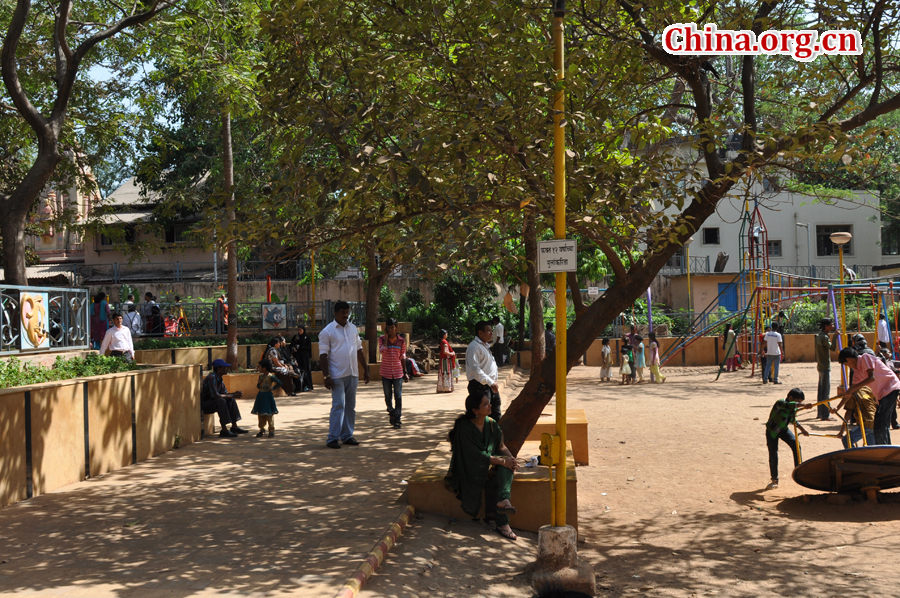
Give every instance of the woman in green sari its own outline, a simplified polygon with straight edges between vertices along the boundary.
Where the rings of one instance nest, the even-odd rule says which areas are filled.
[[[486,506],[486,519],[495,519],[496,531],[510,540],[516,540],[518,536],[510,529],[508,514],[515,514],[516,510],[510,503],[510,491],[514,473],[518,468],[518,463],[504,444],[501,430],[497,422],[490,418],[491,406],[489,395],[469,395],[465,401],[466,412],[457,419],[449,435],[452,448],[451,464],[445,480],[461,502],[462,510],[476,519],[481,506],[482,490],[485,494]]]

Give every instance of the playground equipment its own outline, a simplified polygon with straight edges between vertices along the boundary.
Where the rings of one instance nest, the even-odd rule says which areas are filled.
[[[888,277],[859,280],[844,284],[844,271],[842,259],[839,279],[792,275],[772,269],[769,262],[767,230],[757,199],[745,202],[740,231],[741,269],[700,314],[695,317],[686,331],[660,356],[661,366],[667,363],[701,337],[731,321],[735,332],[736,351],[751,361],[750,376],[756,375],[763,323],[770,322],[777,313],[784,311],[789,319],[794,306],[804,299],[826,298],[830,316],[834,317],[842,334],[849,334],[846,318],[846,295],[868,298],[876,312],[885,316],[892,338],[900,323],[900,306],[896,303],[900,285]],[[722,295],[733,287],[737,289],[738,309],[729,315],[716,314]],[[900,341],[892,346],[893,357],[897,360]],[[849,240],[842,237],[833,241],[840,247]],[[857,324],[860,320],[860,301],[856,301]],[[841,294],[841,310],[837,305],[835,290]],[[723,362],[719,369],[719,376],[726,366]],[[846,371],[842,367],[842,378],[846,381]],[[839,336],[841,349],[846,342]],[[731,347],[723,347],[726,355]],[[837,237],[847,233],[834,233]]]
[[[848,449],[823,454],[801,463],[794,469],[792,476],[796,483],[808,488],[829,492],[847,492],[860,491],[866,494],[870,502],[877,502],[877,491],[900,487],[900,446],[886,445],[875,445]]]

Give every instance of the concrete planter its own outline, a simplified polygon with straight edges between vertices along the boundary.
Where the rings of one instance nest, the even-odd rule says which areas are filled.
[[[177,436],[181,447],[199,439],[201,426],[199,396],[201,369],[193,366],[161,366],[143,370],[33,385],[0,390],[0,486],[0,507],[145,460],[172,449]]]

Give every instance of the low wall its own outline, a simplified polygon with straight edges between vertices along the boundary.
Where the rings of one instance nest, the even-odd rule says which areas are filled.
[[[162,366],[142,370],[0,390],[0,507],[145,460],[171,449],[177,435],[182,446],[198,440],[200,436],[199,392],[201,377],[200,368],[191,366]]]
[[[223,345],[212,346],[145,350],[135,351],[135,361],[140,364],[159,365],[199,365],[208,370],[213,360],[226,358],[227,348]],[[262,354],[266,347],[266,344],[238,345],[238,366],[248,369],[255,370]],[[312,342],[312,359],[317,362],[319,358],[319,342]],[[363,340],[363,350],[368,355],[368,340]]]

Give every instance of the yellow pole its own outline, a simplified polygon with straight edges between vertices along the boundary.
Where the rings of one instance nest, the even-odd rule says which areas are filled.
[[[556,432],[560,440],[558,462],[556,469],[556,507],[555,526],[566,526],[566,443],[567,439],[566,402],[566,354],[567,328],[566,273],[556,273],[556,425]],[[564,0],[555,0],[553,27],[554,59],[554,68],[556,72],[557,84],[554,101],[554,145],[555,239],[566,239],[566,214],[565,185],[566,181],[564,108],[564,19],[565,7]]]

